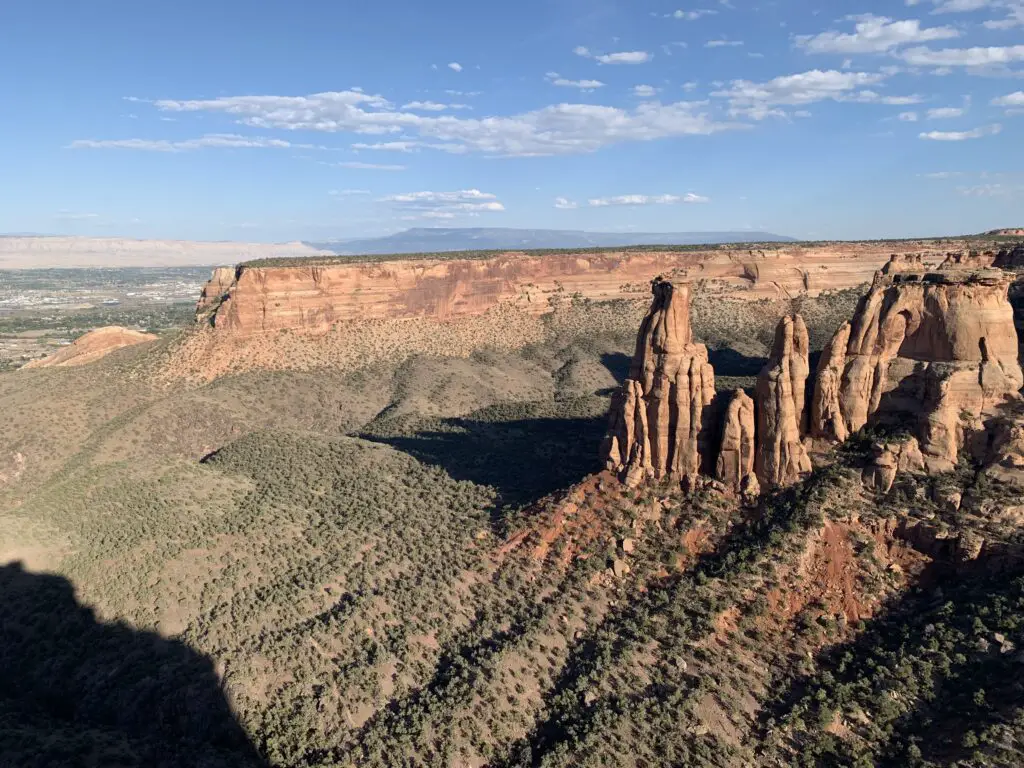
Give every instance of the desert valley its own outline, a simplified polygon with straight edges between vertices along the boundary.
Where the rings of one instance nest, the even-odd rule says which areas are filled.
[[[78,329],[66,343],[0,374],[0,765],[548,766],[1018,765],[1024,758],[1024,241],[1008,230],[967,239],[624,248],[395,256],[275,255],[214,269],[185,321]]]

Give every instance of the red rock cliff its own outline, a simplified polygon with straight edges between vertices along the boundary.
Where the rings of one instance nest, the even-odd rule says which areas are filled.
[[[697,251],[634,251],[537,255],[505,254],[483,259],[399,259],[375,262],[330,263],[320,266],[297,260],[294,266],[268,267],[241,266],[236,270],[217,270],[203,295],[196,315],[219,330],[242,334],[285,329],[323,331],[342,320],[428,317],[441,320],[480,314],[500,303],[511,303],[537,315],[548,311],[552,302],[576,297],[597,300],[644,298],[651,280],[660,274],[677,283],[705,281],[725,293],[755,298],[819,294],[822,290],[850,288],[867,283],[890,256],[889,245],[841,243],[825,246],[792,246],[764,251],[713,248]],[[912,243],[914,253],[937,263],[946,255],[940,244]]]

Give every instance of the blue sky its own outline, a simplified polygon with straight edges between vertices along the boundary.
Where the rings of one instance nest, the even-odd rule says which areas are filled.
[[[524,0],[514,3],[311,0],[146,0],[2,0],[0,15],[0,232],[267,241],[376,236],[415,226],[497,226],[657,232],[754,228],[810,239],[949,234],[1024,224],[1024,0],[913,0],[813,3],[790,0]]]

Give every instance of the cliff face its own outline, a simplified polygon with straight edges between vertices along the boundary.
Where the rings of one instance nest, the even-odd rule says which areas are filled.
[[[812,436],[840,440],[870,423],[918,424],[921,449],[930,468],[937,471],[952,468],[969,433],[984,431],[983,421],[1013,397],[1024,382],[1018,361],[1012,309],[1006,297],[1010,278],[998,270],[967,271],[952,269],[943,272],[880,275],[862,302],[850,328],[841,328],[823,356],[817,373],[810,429]]]
[[[355,319],[431,318],[441,320],[481,314],[499,304],[512,304],[535,315],[549,311],[551,302],[576,298],[603,300],[643,298],[652,279],[660,275],[676,283],[709,281],[724,293],[752,298],[781,297],[854,287],[866,283],[891,255],[886,245],[837,244],[817,247],[793,246],[770,251],[711,249],[699,251],[626,251],[614,253],[575,253],[542,255],[506,254],[484,259],[397,259],[392,261],[339,263],[316,266],[300,262],[288,267],[239,267],[236,272],[217,270],[198,307],[199,320],[210,320],[218,330],[241,334],[284,329],[326,331],[334,322]],[[944,255],[937,246],[917,245],[918,256],[938,263]]]

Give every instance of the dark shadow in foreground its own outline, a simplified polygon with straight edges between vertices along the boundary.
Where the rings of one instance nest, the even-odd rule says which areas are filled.
[[[389,445],[426,463],[442,466],[453,478],[495,487],[500,494],[499,509],[527,503],[573,483],[599,469],[598,449],[605,430],[606,418],[544,418],[489,422],[459,418],[443,420],[440,429],[424,430],[411,435],[362,434],[364,438]]]
[[[0,766],[37,767],[64,766],[200,766],[207,768],[265,765],[232,713],[210,659],[184,644],[119,624],[103,624],[96,619],[91,609],[77,602],[72,584],[64,577],[29,573],[18,564],[0,567]]]

